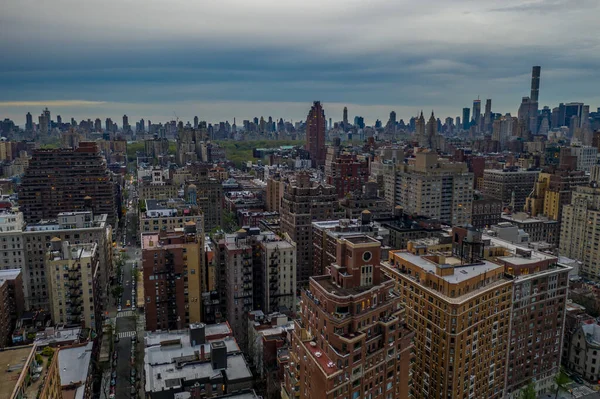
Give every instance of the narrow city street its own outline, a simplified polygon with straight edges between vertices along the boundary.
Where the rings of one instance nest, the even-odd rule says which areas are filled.
[[[115,319],[115,340],[113,360],[116,352],[116,366],[111,373],[111,381],[116,375],[116,398],[133,398],[144,397],[141,391],[140,378],[141,367],[136,367],[140,365],[142,345],[137,345],[143,337],[143,329],[138,326],[143,320],[142,310],[136,308],[137,303],[136,268],[141,266],[141,255],[140,248],[136,246],[138,230],[137,225],[137,203],[134,199],[132,205],[126,204],[127,210],[124,231],[120,243],[126,251],[119,253],[123,254],[124,262],[121,276],[117,276],[117,284],[120,280],[123,290],[119,307]],[[128,181],[127,188],[131,196],[136,195]]]

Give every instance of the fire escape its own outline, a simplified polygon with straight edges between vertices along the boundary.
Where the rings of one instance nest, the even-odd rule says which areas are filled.
[[[65,271],[68,271],[62,276],[66,279],[65,286],[67,291],[67,295],[65,300],[66,306],[66,319],[68,324],[81,324],[83,321],[81,316],[83,307],[83,291],[81,277],[81,265],[75,265],[70,268],[65,265]]]
[[[252,281],[252,256],[251,252],[245,251],[242,256],[242,287],[243,307],[244,312],[248,312],[253,310],[252,301],[252,292],[253,288]]]
[[[269,295],[269,312],[272,312],[278,310],[279,301],[278,300],[279,294],[278,290],[279,286],[278,281],[279,251],[278,247],[275,251],[273,251],[269,257],[268,267],[269,271],[268,275]]]

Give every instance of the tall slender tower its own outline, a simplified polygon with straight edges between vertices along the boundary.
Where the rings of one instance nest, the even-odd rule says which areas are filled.
[[[539,90],[540,81],[541,67],[539,66],[533,66],[532,70],[531,89],[530,101],[533,102],[537,103],[538,102]]]
[[[347,107],[344,107],[343,112],[343,124],[344,130],[347,130],[348,128],[348,111]]]
[[[29,111],[26,115],[26,131],[30,132],[33,131],[33,120],[32,115]]]
[[[306,124],[306,143],[305,148],[310,154],[313,167],[324,166],[325,162],[325,141],[326,121],[324,111],[320,102],[321,101],[315,101],[308,114]],[[344,114],[347,115],[347,109]]]
[[[481,100],[478,99],[473,101],[473,118],[476,127],[479,127],[481,115]]]

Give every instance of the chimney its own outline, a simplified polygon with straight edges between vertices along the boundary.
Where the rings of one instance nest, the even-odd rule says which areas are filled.
[[[189,331],[190,342],[192,346],[202,345],[206,343],[205,334],[205,323],[193,323],[195,324],[190,324]],[[203,352],[204,350],[203,346],[202,348]]]
[[[212,366],[214,370],[223,369],[227,369],[227,349],[226,344],[222,341],[211,342],[211,360]]]

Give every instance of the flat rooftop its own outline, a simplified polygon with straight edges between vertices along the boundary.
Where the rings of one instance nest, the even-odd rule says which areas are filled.
[[[156,392],[164,390],[175,389],[181,386],[183,380],[188,382],[196,380],[205,380],[208,384],[210,379],[218,378],[224,375],[227,381],[252,380],[252,375],[242,353],[227,355],[227,368],[223,369],[214,369],[210,361],[189,364],[177,369],[174,364],[170,363],[153,366],[147,363],[144,365],[146,378],[145,388],[146,392]]]
[[[21,269],[6,269],[4,270],[0,270],[0,280],[13,280],[18,277],[21,272]]]
[[[27,362],[28,357],[34,349],[34,346],[29,346],[27,347],[22,347],[15,349],[6,348],[4,351],[0,352],[0,358],[4,366],[4,377],[0,379],[0,398],[10,398],[14,389],[16,386],[20,375]]]
[[[504,266],[484,260],[481,261],[475,264],[460,265],[460,259],[453,257],[446,257],[446,264],[454,267],[454,272],[452,275],[442,276],[437,276],[452,284],[457,284],[493,270],[505,268]],[[436,274],[436,268],[445,266],[443,265],[438,265],[432,261],[423,256],[415,255],[411,253],[402,251],[398,251],[393,254],[419,267],[429,273]]]
[[[338,286],[333,284],[331,276],[327,275],[328,276],[314,276],[309,278],[313,280],[319,285],[327,292],[330,294],[342,297],[349,296],[356,296],[364,293],[373,289],[378,289],[382,284],[377,285],[369,286],[346,288]],[[391,280],[385,280],[385,277],[382,277],[383,281],[381,282],[384,283]]]
[[[361,235],[343,237],[345,238],[343,239],[355,245],[362,244],[375,244],[380,245],[379,241],[369,236],[363,235],[365,234],[359,234]]]
[[[93,342],[90,342],[85,345],[77,347],[61,349],[58,352],[58,363],[61,385],[68,385],[72,383],[77,383],[81,382],[83,385],[76,390],[75,399],[83,399],[85,387],[84,387],[88,374],[91,363],[91,359],[93,344]]]

